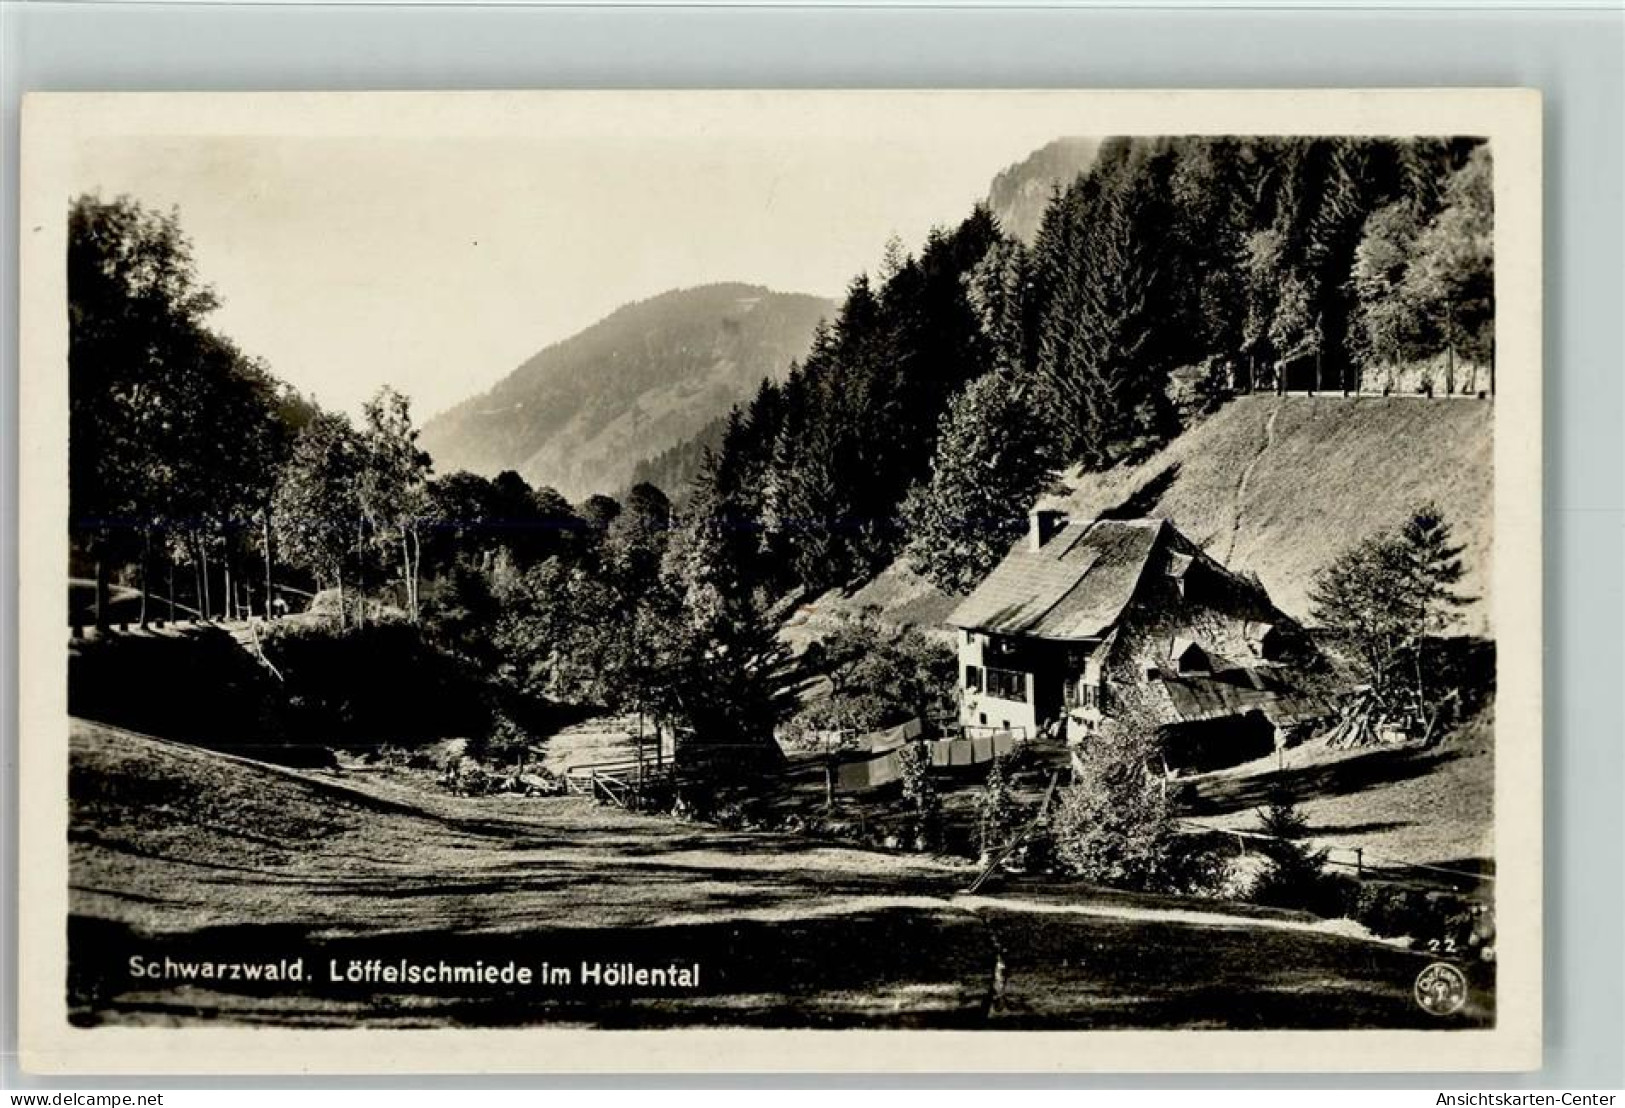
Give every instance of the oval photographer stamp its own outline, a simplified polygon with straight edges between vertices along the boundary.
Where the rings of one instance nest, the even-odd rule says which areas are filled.
[[[1441,1017],[1453,1015],[1465,1006],[1468,994],[1467,980],[1462,971],[1451,963],[1435,962],[1423,969],[1417,978],[1414,987],[1414,996],[1419,1006],[1430,1014]]]

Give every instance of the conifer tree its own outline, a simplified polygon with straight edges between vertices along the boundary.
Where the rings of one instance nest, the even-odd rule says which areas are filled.
[[[1412,714],[1421,716],[1427,733],[1431,734],[1448,691],[1435,688],[1427,676],[1429,643],[1447,628],[1453,612],[1472,602],[1456,590],[1465,573],[1461,557],[1464,547],[1454,542],[1449,525],[1436,505],[1424,504],[1415,509],[1401,526],[1367,536],[1342,553],[1317,575],[1310,594],[1315,619],[1341,636],[1370,688],[1369,705],[1358,705],[1360,712],[1396,717]],[[1354,744],[1365,740],[1371,720],[1353,720]]]
[[[1033,415],[1019,382],[1008,374],[992,373],[971,382],[943,415],[928,479],[911,490],[902,510],[910,538],[905,552],[912,568],[952,595],[968,593],[999,561],[1025,529],[1027,511],[1044,490],[1051,474],[1045,438]]]
[[[1107,147],[1093,171],[1077,187],[1076,216],[1085,223],[1073,231],[1076,248],[1075,274],[1058,286],[1042,336],[1036,397],[1061,456],[1103,469],[1157,438],[1169,428],[1166,383],[1176,339],[1167,322],[1174,290],[1164,236],[1168,223],[1166,154],[1147,155],[1129,145]],[[1119,152],[1108,162],[1108,147]]]
[[[965,278],[967,294],[988,347],[992,367],[1006,372],[1023,373],[1030,368],[1036,355],[1036,304],[1028,250],[1018,241],[1013,239],[999,239]]]
[[[671,532],[673,512],[671,501],[658,487],[641,482],[629,491],[624,508],[611,523],[606,541],[610,571],[617,575],[622,589],[635,595],[647,592],[655,586]]]
[[[762,594],[742,565],[723,509],[705,484],[699,490],[667,552],[665,574],[676,603],[673,620],[664,628],[668,656],[653,706],[687,735],[687,751],[679,744],[679,757],[704,763],[716,773],[751,772],[777,762],[780,756],[773,730],[789,713],[793,703],[782,681],[788,656]]]

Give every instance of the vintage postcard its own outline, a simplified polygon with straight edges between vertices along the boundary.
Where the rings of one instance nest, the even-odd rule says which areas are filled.
[[[22,225],[22,1052],[36,1072],[1454,1070],[1535,1068],[1541,1045],[1540,97],[1526,90],[1250,92],[612,92],[389,94],[40,94],[25,104]]]

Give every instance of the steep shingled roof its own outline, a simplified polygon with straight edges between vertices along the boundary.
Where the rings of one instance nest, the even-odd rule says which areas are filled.
[[[1160,674],[1159,679],[1180,722],[1190,722],[1243,715],[1255,709],[1276,725],[1288,726],[1333,715],[1335,708],[1324,698],[1300,691],[1259,670],[1233,670],[1223,674],[1182,676],[1171,672]]]
[[[1097,520],[1070,522],[1035,551],[1025,536],[948,618],[948,625],[964,629],[1072,640],[1098,637],[1114,624],[1133,595],[1147,564],[1169,528],[1163,520]]]

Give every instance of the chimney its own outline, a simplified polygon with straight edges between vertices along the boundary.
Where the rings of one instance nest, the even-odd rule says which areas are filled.
[[[1064,512],[1052,509],[1035,509],[1030,513],[1029,534],[1029,549],[1037,552],[1056,534],[1066,525],[1066,517]]]

